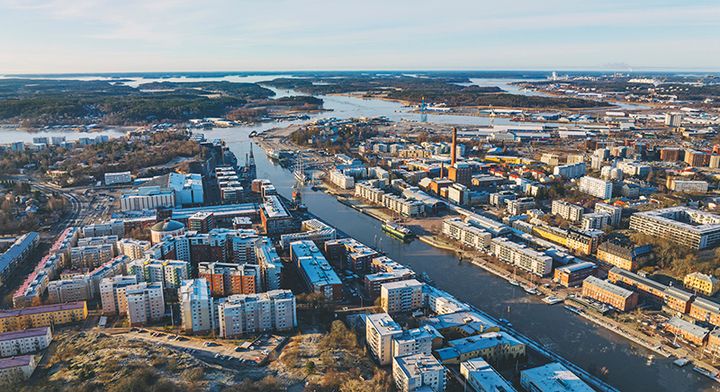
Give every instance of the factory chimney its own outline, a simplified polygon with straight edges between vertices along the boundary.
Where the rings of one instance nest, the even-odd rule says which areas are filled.
[[[454,126],[452,129],[452,136],[451,157],[451,165],[454,166],[456,162],[457,154],[457,130]]]

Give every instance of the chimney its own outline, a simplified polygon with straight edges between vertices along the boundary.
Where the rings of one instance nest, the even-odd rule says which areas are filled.
[[[456,162],[457,154],[457,130],[454,126],[452,129],[452,136],[451,157],[451,165],[454,166]]]

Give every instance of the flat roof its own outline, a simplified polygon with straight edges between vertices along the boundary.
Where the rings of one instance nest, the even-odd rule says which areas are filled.
[[[67,303],[37,306],[18,309],[10,309],[0,310],[0,318],[4,318],[49,312],[79,309],[86,307],[86,301],[76,301]]]
[[[0,369],[6,369],[24,366],[27,366],[31,364],[33,360],[33,355],[20,355],[22,356],[17,356],[6,358],[0,359]]]
[[[577,376],[561,364],[555,362],[546,365],[521,371],[521,384],[529,383],[537,390],[547,392],[594,392],[594,390],[590,387]]]
[[[673,207],[635,213],[633,216],[637,216],[653,220],[659,223],[678,227],[691,232],[701,234],[706,234],[720,230],[720,216],[711,213],[693,209],[682,206]],[[681,214],[686,216],[690,220],[696,224],[689,223],[678,220]]]
[[[516,346],[524,344],[508,334],[504,332],[490,332],[479,335],[448,341],[449,347],[443,348],[436,351],[440,360],[446,360],[458,357],[464,354],[482,350],[500,345]]]
[[[419,375],[428,372],[435,372],[444,371],[444,366],[436,359],[432,355],[424,354],[416,354],[400,357],[396,357],[394,360],[403,373],[411,377]]]
[[[288,212],[283,205],[280,200],[276,195],[270,195],[265,198],[265,203],[263,203],[263,209],[266,215],[270,218],[284,218],[290,216]]]
[[[0,341],[6,341],[18,339],[35,337],[40,336],[44,336],[48,334],[51,328],[47,327],[40,327],[38,328],[32,328],[18,331],[14,331],[10,332],[0,333]]]
[[[394,282],[390,282],[382,284],[382,288],[383,287],[389,290],[391,289],[395,289],[409,287],[422,287],[423,283],[420,282],[415,279],[409,279],[407,280],[398,281]]]
[[[667,324],[675,328],[694,336],[699,338],[703,338],[709,333],[708,329],[697,325],[693,323],[689,322],[677,317],[674,317],[667,321]]]
[[[476,385],[480,385],[486,391],[509,392],[516,392],[515,388],[496,371],[482,358],[476,358],[461,363],[461,373],[463,368],[467,370],[467,378],[471,386]]]
[[[400,326],[389,314],[385,313],[376,313],[374,314],[370,314],[366,316],[366,323],[370,325],[375,329],[376,329],[381,336],[392,334],[399,334],[403,333],[403,329]]]

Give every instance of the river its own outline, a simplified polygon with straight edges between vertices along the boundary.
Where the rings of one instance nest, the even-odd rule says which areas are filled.
[[[361,241],[382,251],[395,260],[411,267],[418,273],[427,272],[438,287],[495,316],[509,319],[517,330],[624,391],[687,391],[720,390],[716,384],[696,374],[688,367],[681,369],[674,366],[670,360],[658,358],[648,363],[649,351],[558,306],[548,306],[523,291],[473,265],[462,263],[453,255],[417,241],[407,244],[389,238],[382,233],[379,222],[340,203],[333,196],[305,189],[303,196],[304,202],[313,213],[330,224]],[[386,116],[393,120],[417,121],[420,115],[411,113],[399,103],[342,96],[322,96],[326,108],[333,111],[313,115],[312,117],[367,117]],[[219,128],[206,132],[207,137],[224,139],[242,163],[250,145],[248,135],[253,131],[259,132],[275,127],[283,127],[300,121],[285,121],[230,128]],[[269,160],[265,153],[256,146],[255,151],[258,177],[270,179],[282,195],[289,197],[294,180],[290,172]],[[486,125],[488,118],[428,114],[428,122],[464,125]],[[14,131],[10,137],[4,128],[0,133],[0,144],[20,140]],[[292,95],[292,91],[275,91],[281,95]],[[47,134],[69,135],[68,131]]]

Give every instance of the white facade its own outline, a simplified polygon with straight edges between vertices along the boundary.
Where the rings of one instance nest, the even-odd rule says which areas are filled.
[[[552,209],[551,211],[553,215],[557,215],[563,218],[572,222],[577,222],[581,220],[583,215],[584,210],[582,206],[575,205],[561,200],[553,200],[552,205]]]
[[[273,290],[265,293],[245,295],[232,295],[219,301],[217,309],[220,336],[224,338],[236,337],[241,335],[269,331],[286,331],[294,329],[297,325],[295,297],[290,290]]]
[[[127,305],[125,291],[127,287],[137,284],[137,278],[134,276],[114,276],[116,277],[105,278],[101,280],[99,288],[100,288],[101,303],[103,314],[112,315],[123,314],[127,312]]]
[[[610,215],[610,226],[616,227],[620,225],[622,216],[622,207],[619,207],[604,203],[600,202],[596,203],[593,212],[600,213],[606,213]]]
[[[183,329],[187,332],[207,332],[215,329],[215,309],[210,291],[210,287],[205,279],[201,278],[199,279],[187,280],[183,281],[179,293],[179,298],[181,305],[181,316]]]
[[[270,240],[266,238],[263,238],[255,244],[255,249],[256,259],[260,267],[262,283],[262,287],[268,290],[278,290],[281,286],[281,281],[283,264],[274,246]]]
[[[409,312],[418,309],[422,307],[422,291],[423,283],[413,279],[387,283],[381,285],[380,294],[382,308],[388,313],[394,313]]]
[[[341,172],[337,170],[332,170],[329,177],[330,181],[337,186],[343,189],[352,189],[355,185],[355,180],[353,176],[346,175]]]
[[[589,194],[589,195],[603,199],[608,199],[612,197],[613,186],[612,182],[592,177],[587,176],[580,178],[579,185],[579,189],[581,192]]]
[[[127,211],[153,209],[160,207],[166,207],[170,208],[176,205],[174,191],[162,190],[157,186],[150,186],[148,187],[141,187],[134,191],[122,195],[120,199],[121,209],[123,211]]]
[[[446,385],[445,367],[436,359],[431,355],[419,354],[394,358],[393,363],[393,376],[398,391],[403,392],[409,392],[417,390],[423,387],[427,387],[434,392],[441,392],[445,391]]]
[[[38,352],[48,347],[52,340],[52,333],[50,327],[41,327],[39,328],[34,328],[18,331],[0,333],[0,357],[8,357]]]
[[[390,364],[392,360],[393,342],[393,337],[401,335],[403,332],[402,328],[393,320],[391,316],[386,313],[367,314],[366,321],[366,342],[372,354],[378,361],[379,365],[385,365]]]
[[[131,325],[142,324],[162,319],[165,314],[165,306],[162,283],[159,282],[153,283],[142,282],[137,284],[126,287],[125,292],[127,307],[127,313],[128,319]]]
[[[489,248],[490,242],[492,238],[491,234],[466,222],[463,221],[459,218],[451,218],[443,221],[442,232],[445,235],[460,242],[465,246],[475,249],[484,249]]]
[[[560,176],[568,179],[583,177],[586,173],[586,167],[585,163],[581,161],[581,162],[557,166],[553,170],[553,174],[556,176]]]
[[[552,267],[552,258],[542,253],[533,250],[504,238],[498,238],[492,239],[491,246],[491,251],[499,260],[518,267],[522,269],[540,276],[546,276],[550,274]]]

